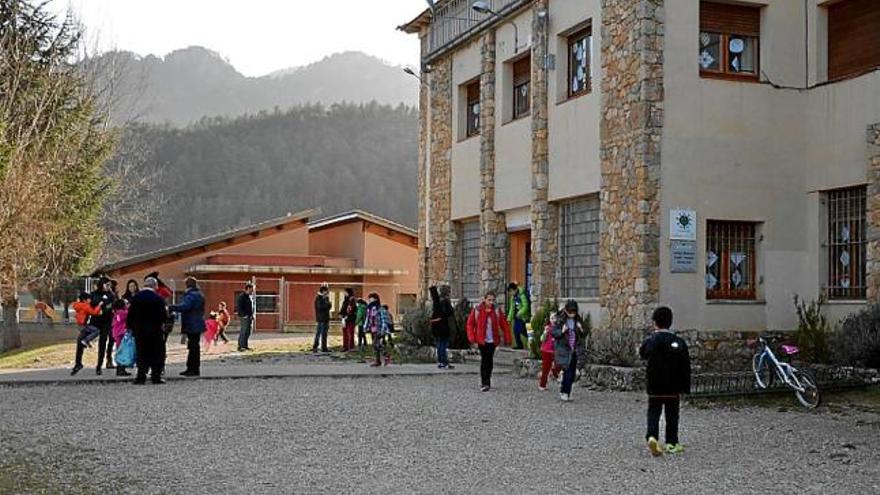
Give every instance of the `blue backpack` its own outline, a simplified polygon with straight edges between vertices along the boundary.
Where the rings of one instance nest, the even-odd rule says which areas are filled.
[[[127,331],[124,335],[116,351],[115,361],[119,365],[126,367],[134,366],[136,359],[136,354],[135,341],[134,337],[130,331]]]

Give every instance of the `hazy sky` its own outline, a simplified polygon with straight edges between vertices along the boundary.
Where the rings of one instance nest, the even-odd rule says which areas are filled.
[[[162,56],[173,50],[193,45],[200,45],[220,53],[246,76],[259,76],[280,69],[311,63],[333,53],[350,50],[363,51],[397,65],[418,66],[419,48],[417,37],[399,32],[394,28],[414,17],[427,7],[423,0],[55,0],[53,7],[61,12],[70,6],[87,28],[89,42],[101,50],[118,49],[131,51],[142,55],[153,54]]]

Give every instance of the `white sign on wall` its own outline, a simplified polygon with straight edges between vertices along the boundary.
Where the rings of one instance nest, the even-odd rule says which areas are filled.
[[[697,241],[697,216],[695,210],[685,209],[670,209],[670,240],[678,240]]]

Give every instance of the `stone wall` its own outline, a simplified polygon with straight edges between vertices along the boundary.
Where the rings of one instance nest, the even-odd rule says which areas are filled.
[[[867,298],[870,303],[880,304],[880,122],[869,127],[868,132],[868,160],[867,177],[869,182],[867,193],[867,225],[868,242],[867,251]]]
[[[532,298],[535,305],[541,305],[545,299],[554,297],[559,293],[557,276],[558,258],[558,208],[549,202],[548,105],[548,72],[546,66],[549,43],[549,9],[547,0],[536,0],[533,9],[531,62],[531,116],[532,120],[531,171],[532,175],[531,194],[531,237],[532,275]]]
[[[600,146],[602,185],[600,218],[601,224],[600,249],[600,300],[602,308],[602,325],[608,327],[644,327],[650,319],[650,312],[658,300],[659,286],[660,209],[660,147],[663,122],[663,56],[664,0],[602,0],[602,60]]]
[[[451,228],[451,151],[453,140],[452,125],[453,111],[452,62],[451,55],[434,62],[430,78],[431,131],[429,136],[430,146],[430,161],[429,202],[428,207],[429,215],[427,228],[430,234],[430,242],[427,247],[428,253],[426,262],[428,275],[426,283],[431,285],[447,283],[449,275],[448,268],[454,264],[449,256],[455,251],[450,249],[450,242],[454,242],[454,235]]]
[[[506,273],[506,263],[507,243],[505,219],[503,214],[495,212],[495,166],[496,88],[496,35],[494,30],[490,30],[481,38],[480,119],[480,169],[481,181],[480,204],[480,264],[481,292],[491,289],[502,290]]]
[[[427,250],[426,235],[428,227],[425,214],[427,206],[427,180],[426,167],[428,163],[428,145],[429,125],[428,121],[430,113],[429,94],[428,84],[423,80],[420,85],[419,100],[419,107],[420,111],[419,120],[418,179],[418,251],[419,255],[418,268],[419,272],[418,283],[418,299],[423,300],[429,298],[428,291],[428,283],[429,275],[428,264],[429,254]],[[425,56],[425,44],[423,38],[422,49],[422,58]],[[427,74],[423,74],[423,78],[431,77]]]

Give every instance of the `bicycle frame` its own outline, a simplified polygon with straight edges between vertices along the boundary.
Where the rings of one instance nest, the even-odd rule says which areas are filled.
[[[779,379],[784,382],[787,386],[799,392],[805,392],[804,388],[793,372],[797,369],[785,362],[779,361],[768,345],[766,341],[760,338],[760,342],[763,347],[760,357],[760,363],[764,363],[764,359],[769,359],[770,363],[774,366],[774,369]]]

